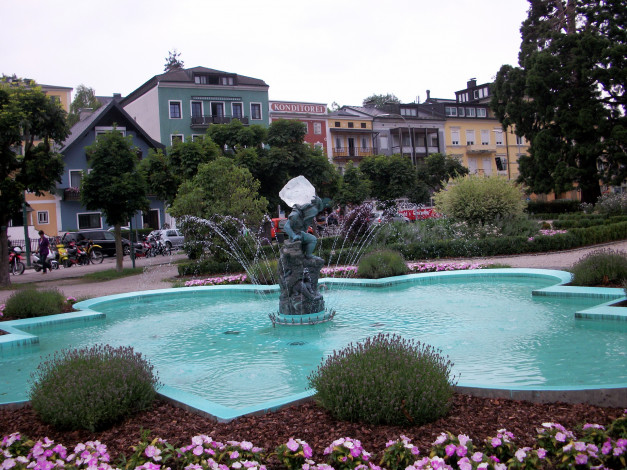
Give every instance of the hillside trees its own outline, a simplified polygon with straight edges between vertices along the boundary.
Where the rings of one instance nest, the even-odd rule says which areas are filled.
[[[64,165],[61,155],[55,151],[54,144],[63,142],[69,133],[66,114],[59,104],[51,100],[34,82],[12,77],[3,76],[0,81],[0,285],[5,286],[11,285],[8,273],[8,245],[7,226],[12,215],[23,208],[25,190],[40,195],[45,191],[52,191],[60,180]]]
[[[600,181],[609,184],[620,184],[627,175],[627,98],[625,94],[627,79],[626,57],[627,53],[627,4],[618,0],[531,0],[528,16],[521,26],[522,39],[518,68],[506,64],[499,70],[494,85],[491,105],[504,127],[514,126],[518,135],[524,136],[530,142],[529,155],[520,157],[520,180],[536,193],[563,192],[578,187],[583,202],[595,202],[600,194]]]

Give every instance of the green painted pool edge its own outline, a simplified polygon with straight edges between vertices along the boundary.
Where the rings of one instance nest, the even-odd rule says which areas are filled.
[[[608,306],[625,299],[624,290],[619,288],[597,288],[564,286],[572,280],[572,274],[564,271],[526,268],[493,269],[449,271],[415,274],[379,279],[361,279],[321,278],[320,284],[357,286],[362,287],[382,287],[409,282],[417,278],[436,281],[440,277],[479,277],[484,278],[508,276],[513,277],[540,277],[557,280],[556,285],[532,291],[533,296],[572,298],[578,297],[597,298],[606,302],[574,314],[576,318],[603,320],[627,320],[627,308]],[[222,286],[202,286],[133,292],[100,297],[80,302],[74,305],[80,312],[4,322],[2,328],[10,334],[0,336],[0,353],[10,349],[37,343],[38,337],[22,331],[36,327],[61,323],[92,321],[106,316],[91,309],[101,303],[128,298],[177,294],[195,291],[229,291],[274,292],[279,290],[279,286],[226,285]],[[461,392],[487,397],[508,398],[545,402],[556,401],[577,402],[582,401],[603,406],[627,406],[627,388],[625,384],[605,385],[601,388],[571,387],[566,388],[545,387],[534,390],[500,387],[488,384],[484,386],[458,384],[456,388]],[[227,422],[242,416],[262,414],[304,401],[311,400],[316,393],[312,390],[248,407],[235,409],[223,406],[189,393],[164,385],[159,391],[159,396],[173,404],[201,415],[210,417],[220,422]],[[27,402],[0,403],[0,407],[19,407]],[[608,309],[621,311],[611,314]]]

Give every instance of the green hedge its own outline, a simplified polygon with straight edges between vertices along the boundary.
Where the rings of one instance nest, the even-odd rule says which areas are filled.
[[[553,228],[558,229],[585,228],[597,225],[608,225],[627,221],[627,216],[613,216],[608,218],[600,215],[590,215],[582,217],[575,217],[563,218],[561,217],[557,220],[553,220]]]
[[[531,214],[561,214],[581,211],[580,206],[581,202],[576,200],[555,200],[550,202],[530,201],[529,200],[526,211]]]

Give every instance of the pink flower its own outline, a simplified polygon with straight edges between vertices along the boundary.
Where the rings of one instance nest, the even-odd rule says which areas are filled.
[[[451,456],[454,454],[455,454],[457,448],[455,444],[450,444],[446,446],[445,449],[446,456],[450,457]]]
[[[298,450],[299,446],[299,444],[291,438],[290,438],[287,443],[286,445],[289,450],[293,452],[295,452]]]
[[[578,454],[575,456],[575,460],[576,464],[581,465],[582,465],[586,464],[588,460],[588,456],[585,454]]]

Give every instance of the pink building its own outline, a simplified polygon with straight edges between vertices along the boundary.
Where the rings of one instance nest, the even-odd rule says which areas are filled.
[[[327,156],[327,108],[326,104],[302,102],[280,101],[269,101],[269,119],[270,123],[277,120],[282,119],[298,120],[306,125],[307,129],[305,137],[305,142],[310,144],[312,147],[321,148]]]

